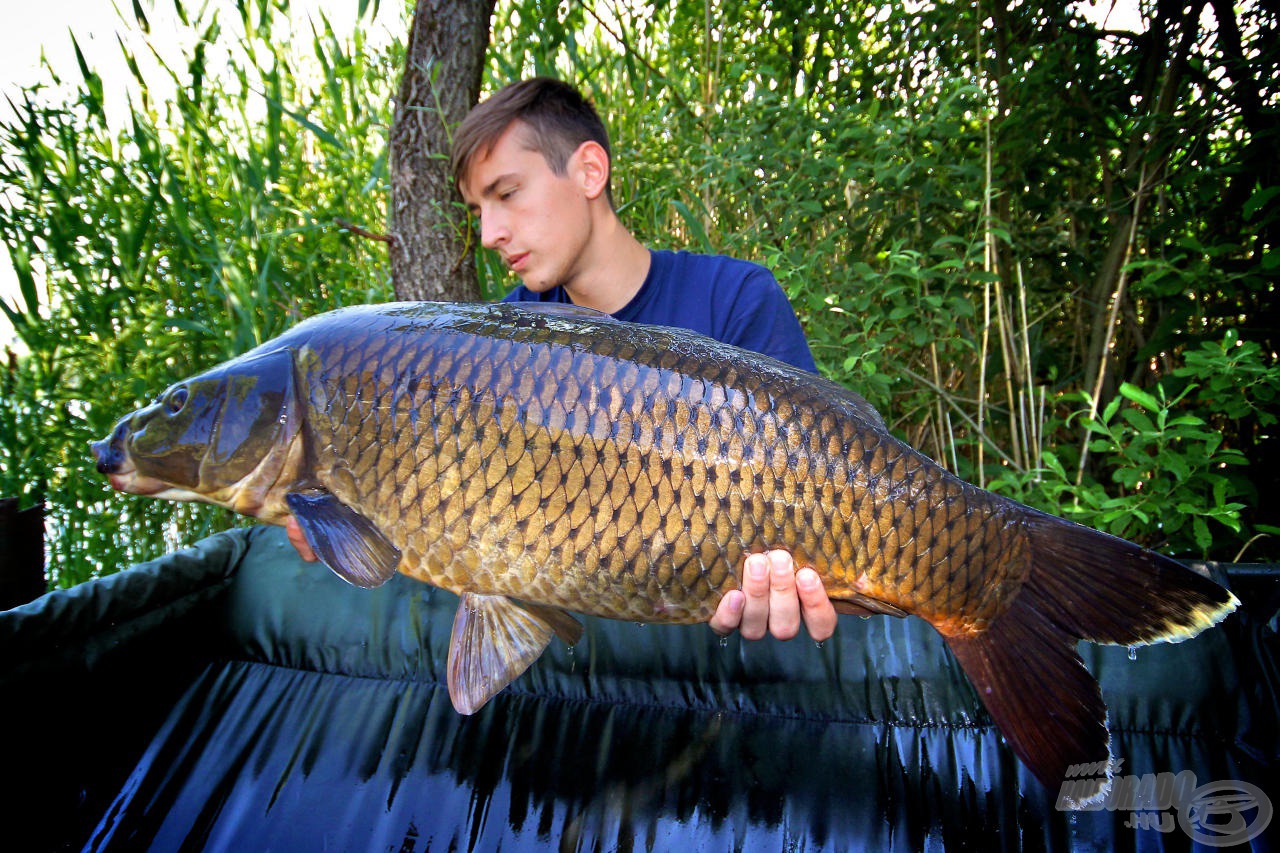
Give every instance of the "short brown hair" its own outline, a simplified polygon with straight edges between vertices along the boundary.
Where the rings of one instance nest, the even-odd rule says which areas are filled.
[[[475,159],[484,156],[513,122],[520,121],[529,128],[528,139],[534,150],[542,154],[554,174],[562,176],[566,173],[569,158],[583,142],[592,141],[600,144],[612,163],[612,155],[607,130],[595,109],[579,90],[563,81],[544,77],[536,77],[507,85],[474,108],[455,131],[452,149],[451,166],[455,182],[460,184]],[[606,198],[613,205],[611,179],[606,184]]]

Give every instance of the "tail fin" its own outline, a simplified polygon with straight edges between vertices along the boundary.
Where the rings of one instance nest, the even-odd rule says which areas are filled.
[[[978,691],[986,707],[1013,750],[1045,786],[1058,788],[1073,765],[1103,765],[1109,759],[1109,737],[1101,691],[1076,651],[1077,640],[1132,646],[1188,639],[1221,620],[1239,604],[1234,595],[1206,577],[1170,559],[1126,541],[1028,508],[1024,528],[1028,536],[1031,565],[1026,581],[1007,611],[980,634],[947,636],[947,642]],[[1110,788],[1110,774],[1091,790],[1086,780],[1073,780],[1072,791],[1083,802],[1100,799]]]

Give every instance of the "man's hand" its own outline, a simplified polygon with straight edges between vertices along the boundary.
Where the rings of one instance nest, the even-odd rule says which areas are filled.
[[[315,562],[319,560],[307,541],[295,516],[290,515],[285,523],[288,538],[303,560],[309,562]]]
[[[826,640],[834,633],[837,617],[833,606],[827,597],[820,578],[814,570],[806,567],[797,571],[791,554],[783,549],[746,557],[742,589],[729,592],[724,597],[709,624],[718,634],[726,635],[739,628],[743,638],[750,640],[762,639],[767,632],[780,640],[789,640],[797,636],[802,621],[811,637],[818,642]]]

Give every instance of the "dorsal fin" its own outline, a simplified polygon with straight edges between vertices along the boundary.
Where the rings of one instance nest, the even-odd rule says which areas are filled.
[[[504,303],[527,311],[557,317],[595,321],[614,322],[620,322],[610,314],[594,309],[570,303],[539,302]]]

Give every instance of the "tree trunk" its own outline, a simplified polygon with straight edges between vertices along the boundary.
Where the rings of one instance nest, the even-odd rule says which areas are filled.
[[[449,157],[453,129],[478,100],[495,0],[418,0],[410,33],[404,73],[397,100],[389,146],[391,189],[389,218],[391,275],[397,299],[409,300],[477,301],[480,296],[474,261],[474,247],[450,173]]]
[[[1131,247],[1134,214],[1141,211],[1147,199],[1156,191],[1167,155],[1158,153],[1169,144],[1168,134],[1176,131],[1166,121],[1177,109],[1187,63],[1198,34],[1200,13],[1207,0],[1196,0],[1189,6],[1182,6],[1179,0],[1161,0],[1146,39],[1146,51],[1138,78],[1147,112],[1134,123],[1136,130],[1122,161],[1115,170],[1119,185],[1131,187],[1130,197],[1111,218],[1111,239],[1103,262],[1094,281],[1089,299],[1085,304],[1092,314],[1085,358],[1083,388],[1093,394],[1105,361],[1115,360],[1119,370],[1108,372],[1098,400],[1103,400],[1112,395],[1124,371],[1123,362],[1132,355],[1131,351],[1112,353],[1106,350],[1111,336],[1109,304],[1116,294]]]

